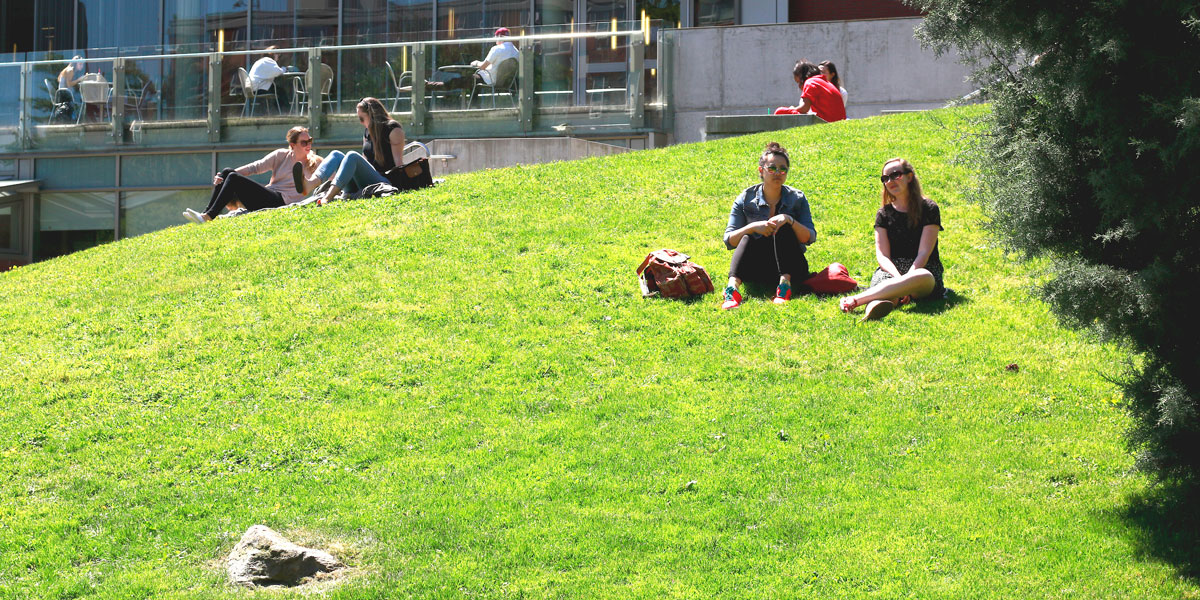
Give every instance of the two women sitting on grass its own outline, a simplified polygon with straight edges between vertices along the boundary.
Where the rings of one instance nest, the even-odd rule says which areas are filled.
[[[734,251],[722,307],[727,310],[739,307],[743,299],[738,288],[744,280],[766,286],[777,285],[774,303],[782,304],[791,298],[793,277],[802,282],[809,274],[805,253],[807,245],[815,242],[816,234],[807,200],[802,192],[784,185],[790,165],[787,151],[777,143],[771,141],[760,156],[758,170],[761,183],[746,188],[733,203],[724,237],[726,246]]]
[[[943,270],[938,250],[938,233],[942,230],[939,206],[924,196],[915,170],[908,161],[900,158],[886,160],[883,167],[881,179],[883,186],[881,206],[875,217],[875,245],[878,267],[872,276],[870,288],[858,294],[842,298],[840,304],[843,311],[850,312],[859,306],[866,305],[864,320],[881,318],[894,308],[916,299],[931,296],[937,298],[944,297]]]
[[[214,186],[208,207],[201,213],[190,208],[184,210],[183,217],[197,223],[205,223],[215,218],[225,209],[250,212],[268,208],[275,208],[302,201],[306,195],[297,191],[294,178],[312,175],[322,163],[322,159],[312,151],[313,138],[305,127],[298,126],[290,129],[285,136],[288,146],[271,152],[259,160],[234,169],[224,169],[212,179]],[[248,176],[267,172],[272,174],[270,182],[264,186],[248,178]]]
[[[722,308],[727,310],[739,307],[743,301],[739,288],[743,280],[764,286],[777,285],[773,303],[782,304],[791,298],[793,281],[802,282],[810,275],[804,250],[817,239],[809,205],[803,193],[784,184],[790,165],[787,150],[771,141],[760,156],[758,170],[761,183],[746,188],[733,203],[724,237],[726,247],[733,250],[729,280],[724,292]],[[945,292],[937,243],[938,232],[942,229],[938,205],[923,195],[915,170],[907,160],[894,158],[885,162],[882,173],[882,205],[875,217],[876,270],[869,289],[841,299],[840,306],[846,313],[866,304],[864,320],[881,318],[894,308],[919,298],[944,296]]]
[[[305,195],[326,180],[332,179],[331,187],[317,198],[317,203],[322,204],[334,198],[344,190],[357,191],[373,184],[389,182],[384,174],[395,166],[404,164],[403,155],[405,144],[405,135],[402,125],[390,117],[382,103],[377,98],[365,97],[355,106],[359,122],[364,126],[362,153],[334,151],[330,153],[312,177],[296,177],[296,190]]]

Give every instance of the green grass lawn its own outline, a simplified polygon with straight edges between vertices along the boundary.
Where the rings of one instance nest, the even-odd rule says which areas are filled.
[[[1145,534],[1124,516],[1149,483],[1131,471],[1114,377],[1129,354],[1065,331],[1029,292],[1037,265],[1017,264],[984,235],[982,212],[959,195],[971,175],[951,161],[972,109],[873,118],[590,160],[488,171],[451,178],[438,188],[387,200],[337,204],[174,228],[0,274],[0,598],[278,598],[228,587],[221,561],[247,527],[260,523],[334,552],[356,570],[327,597],[1174,598],[1200,596],[1200,584],[1146,549]],[[921,303],[867,325],[839,312],[836,298],[804,296],[779,308],[756,296],[735,312],[720,312],[717,293],[691,303],[640,298],[633,270],[648,251],[669,246],[691,254],[722,286],[730,258],[721,241],[730,203],[755,177],[757,154],[767,140],[778,140],[793,153],[788,182],[808,194],[820,237],[807,254],[814,267],[842,261],[861,282],[873,271],[872,227],[884,158],[908,157],[943,214],[941,253],[957,301]]]

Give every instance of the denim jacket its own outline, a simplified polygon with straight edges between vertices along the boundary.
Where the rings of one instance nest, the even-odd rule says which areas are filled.
[[[767,220],[771,217],[770,207],[764,199],[762,193],[763,185],[760,183],[745,189],[734,202],[730,212],[729,220],[723,239],[728,249],[735,248],[728,243],[732,233],[750,223]],[[784,184],[781,190],[781,196],[776,214],[788,214],[798,223],[808,228],[812,236],[808,244],[816,242],[816,233],[807,199],[802,192]],[[756,233],[748,233],[755,238],[759,238],[763,235]]]

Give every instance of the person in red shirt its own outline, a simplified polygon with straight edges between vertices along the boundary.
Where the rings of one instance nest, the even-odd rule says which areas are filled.
[[[821,76],[819,67],[806,60],[798,61],[793,70],[793,76],[801,90],[801,101],[799,105],[792,107],[779,107],[774,114],[804,114],[811,111],[827,123],[846,119],[845,103],[839,90]]]

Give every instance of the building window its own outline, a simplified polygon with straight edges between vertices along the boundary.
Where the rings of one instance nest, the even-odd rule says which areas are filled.
[[[206,190],[165,190],[153,191],[122,192],[121,197],[120,225],[122,238],[137,236],[180,224],[181,220],[180,215],[185,208],[203,209],[208,204],[210,192]]]
[[[0,253],[15,254],[21,253],[21,226],[22,222],[21,203],[19,199],[7,194],[0,194]]]
[[[694,25],[699,27],[733,25],[737,24],[737,0],[695,0],[695,21]]]

